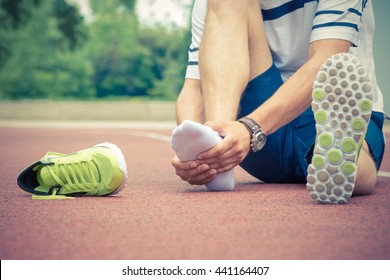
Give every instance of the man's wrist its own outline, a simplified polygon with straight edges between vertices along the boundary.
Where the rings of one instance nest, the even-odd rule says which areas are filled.
[[[266,142],[266,135],[262,130],[259,124],[254,120],[248,117],[244,117],[237,120],[241,123],[246,127],[250,134],[251,138],[250,143],[251,149],[253,152],[257,152],[261,150],[264,146]]]

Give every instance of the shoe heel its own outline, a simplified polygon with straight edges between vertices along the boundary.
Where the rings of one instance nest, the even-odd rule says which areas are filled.
[[[113,192],[110,195],[119,193],[121,191],[125,188],[127,180],[128,180],[128,171],[126,161],[124,156],[120,148],[116,145],[112,143],[107,142],[103,142],[105,143],[98,144],[93,147],[103,147],[108,148],[115,152],[118,158],[118,165],[121,171],[124,176],[122,181],[119,187]]]

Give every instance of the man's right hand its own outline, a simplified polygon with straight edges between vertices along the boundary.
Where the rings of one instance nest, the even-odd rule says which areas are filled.
[[[215,169],[210,169],[209,165],[205,164],[199,164],[195,161],[188,161],[184,162],[180,161],[176,155],[172,158],[172,165],[176,171],[176,175],[180,177],[183,180],[187,182],[192,185],[203,185],[211,181],[216,176],[217,172]]]

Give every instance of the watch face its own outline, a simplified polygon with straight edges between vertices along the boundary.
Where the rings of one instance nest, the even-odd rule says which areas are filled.
[[[254,134],[253,133],[252,148],[253,152],[256,152],[262,149],[264,146],[266,142],[266,135],[261,131]]]

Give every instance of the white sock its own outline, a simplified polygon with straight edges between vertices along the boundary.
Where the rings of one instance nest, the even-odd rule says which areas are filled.
[[[171,138],[171,148],[175,151],[178,158],[182,161],[186,161],[195,160],[199,154],[210,149],[222,141],[222,137],[217,132],[212,130],[211,128],[192,121],[186,120],[174,129]],[[215,191],[230,191],[234,189],[234,169],[217,174],[215,178],[205,185],[208,189]]]

